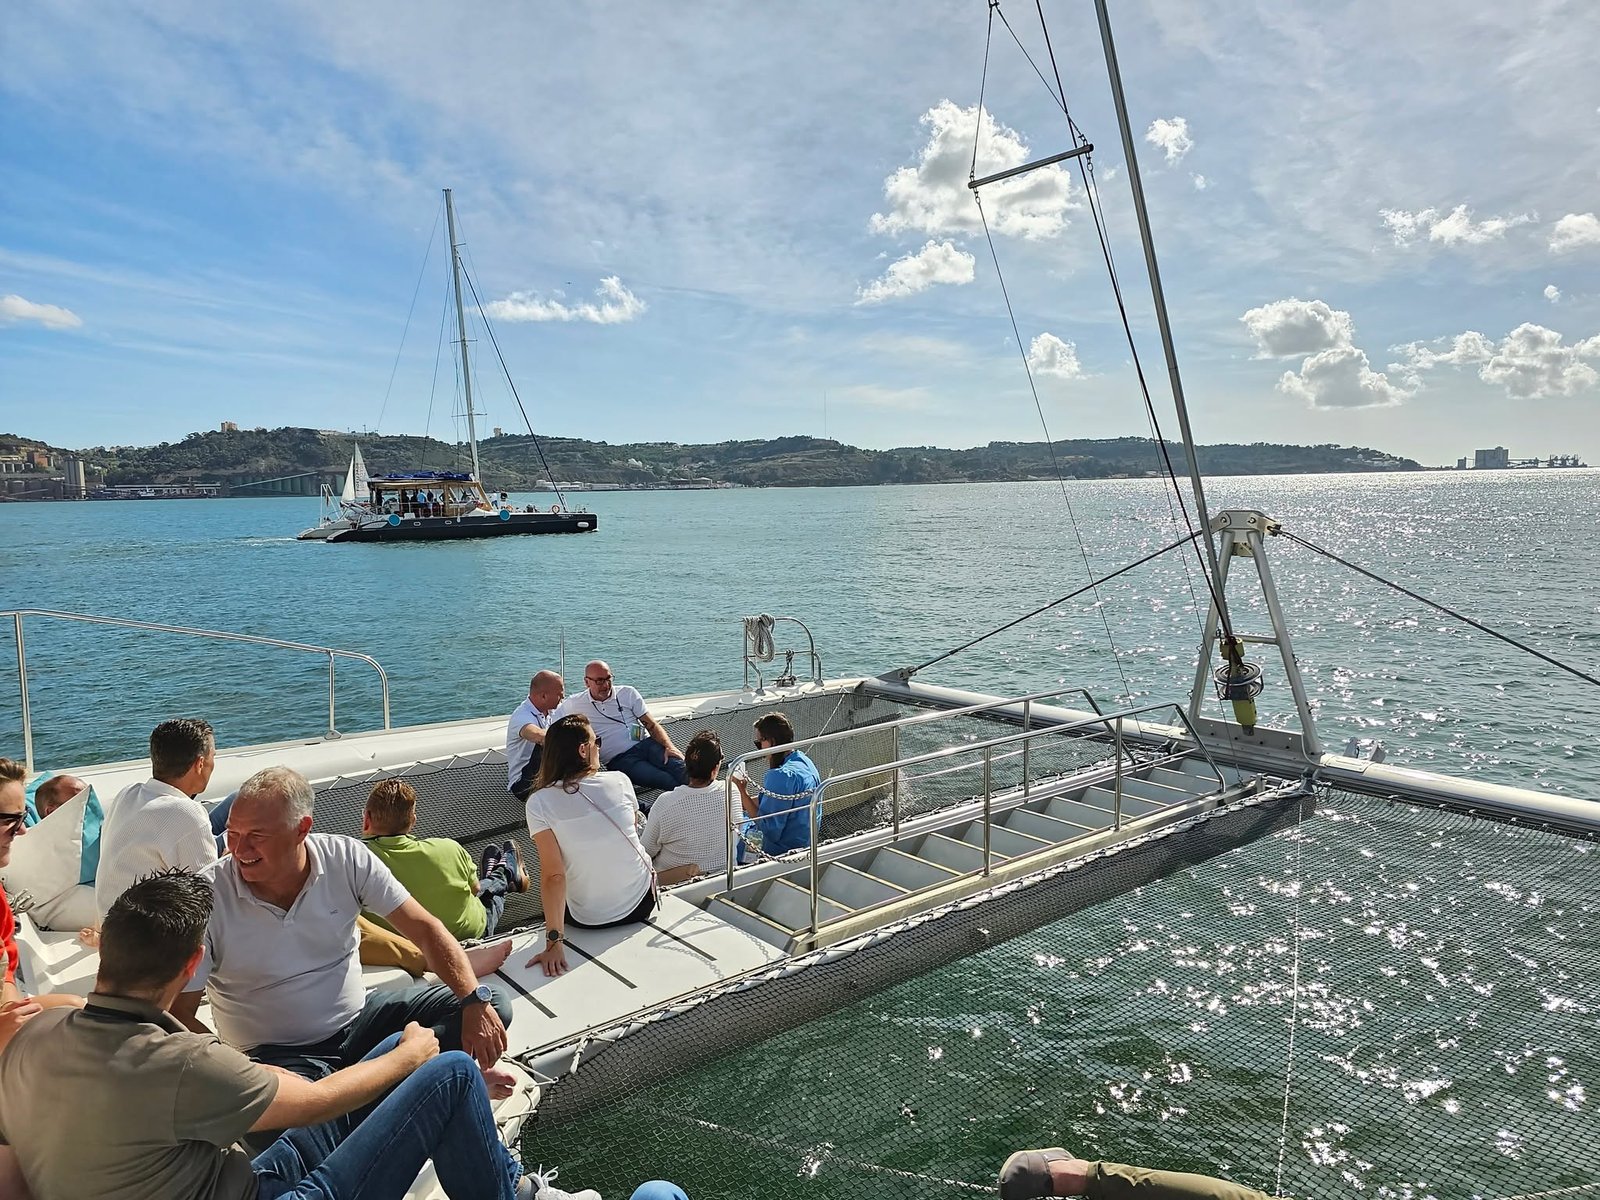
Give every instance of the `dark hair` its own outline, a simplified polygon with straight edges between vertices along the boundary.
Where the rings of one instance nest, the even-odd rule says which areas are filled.
[[[403,779],[391,778],[380,781],[373,786],[365,805],[365,811],[373,836],[391,836],[407,833],[414,827],[417,796],[413,787]]]
[[[166,782],[180,777],[188,772],[195,762],[215,748],[214,732],[207,720],[196,718],[180,718],[162,722],[150,734],[150,754],[153,777]]]
[[[723,750],[717,734],[711,730],[702,730],[694,735],[688,743],[685,752],[685,769],[687,777],[696,780],[710,780],[724,759]]]
[[[758,719],[754,724],[755,733],[763,739],[777,745],[783,745],[797,740],[794,727],[786,715],[780,712],[772,712]],[[785,754],[774,754],[769,756],[769,765],[775,768],[782,765]]]
[[[114,902],[102,923],[99,968],[99,989],[113,992],[146,991],[164,987],[180,975],[190,957],[201,947],[214,904],[210,883],[184,868],[170,868],[140,878]]]
[[[539,770],[534,785],[535,790],[576,779],[590,772],[591,766],[585,748],[593,732],[589,719],[581,714],[571,714],[551,724],[546,731]]]

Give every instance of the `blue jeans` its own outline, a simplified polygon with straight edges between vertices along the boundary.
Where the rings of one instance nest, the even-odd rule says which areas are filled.
[[[306,1045],[260,1045],[250,1051],[250,1057],[259,1062],[283,1068],[308,1079],[317,1080],[369,1056],[373,1049],[412,1021],[434,1028],[442,1050],[461,1050],[461,1001],[444,985],[419,984],[405,989],[369,992],[362,1011],[344,1027],[322,1042]],[[499,989],[494,989],[494,1006],[504,1025],[509,1026],[512,1018],[511,1006]]]
[[[237,794],[236,789],[213,808],[209,815],[211,829],[216,838],[217,849],[219,856],[227,854],[225,834],[228,816]]]
[[[484,878],[480,879],[477,897],[486,909],[486,925],[483,937],[488,938],[495,934],[504,912],[507,892],[512,888],[511,873],[512,865],[502,863],[497,865]]]
[[[432,1159],[440,1183],[451,1200],[512,1200],[522,1169],[500,1140],[486,1088],[475,1063],[462,1052],[445,1052],[421,1066],[374,1105],[320,1125],[287,1131],[253,1160],[261,1200],[392,1200],[405,1194],[428,1159]],[[398,1035],[380,1041],[367,1057],[377,1057],[397,1045]]]
[[[633,744],[605,764],[605,769],[622,772],[639,788],[669,790],[683,785],[685,777],[685,765],[683,759],[668,759],[664,748],[652,738],[647,738]]]

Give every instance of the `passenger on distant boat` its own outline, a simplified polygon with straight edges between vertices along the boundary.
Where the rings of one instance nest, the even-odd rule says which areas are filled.
[[[586,690],[568,697],[557,711],[558,718],[573,714],[583,715],[590,723],[598,740],[601,763],[609,770],[623,772],[638,788],[668,790],[684,783],[683,757],[664,727],[649,713],[639,691],[627,685],[614,687],[611,668],[598,659],[585,665]]]
[[[513,842],[507,841],[485,848],[481,876],[464,847],[450,838],[418,838],[411,835],[416,823],[416,791],[404,779],[390,778],[373,785],[363,812],[363,841],[389,869],[409,893],[459,940],[468,941],[494,935],[504,911],[507,892],[527,892],[529,884]],[[376,921],[387,924],[378,914],[369,914]]]
[[[728,823],[724,788],[717,786],[719,770],[724,758],[720,740],[713,730],[701,730],[690,739],[685,752],[686,784],[658,796],[651,808],[641,835],[642,844],[651,856],[661,884],[674,884],[708,872],[726,862]]]
[[[200,871],[218,860],[218,849],[207,811],[195,798],[206,790],[215,766],[215,737],[210,723],[198,718],[179,718],[160,723],[149,738],[152,779],[124,789],[110,805],[102,827],[100,861],[96,882],[96,906],[101,917],[134,880],[159,870],[180,867]]]
[[[361,1195],[401,1196],[431,1158],[446,1193],[495,1200],[528,1200],[534,1185],[500,1141],[486,1090],[471,1060],[464,1054],[441,1053],[434,1032],[414,1024],[374,1045],[366,1061],[312,1082],[266,1070],[211,1036],[186,1032],[166,1010],[202,959],[215,895],[202,878],[178,869],[140,880],[122,894],[107,914],[96,987],[83,1011],[48,1014],[23,1030],[0,1061],[0,1137],[13,1148],[35,1200],[117,1197],[121,1200],[172,1200],[177,1197],[240,1200],[312,1193],[333,1200]],[[246,1134],[289,1129],[252,1160],[239,1143]],[[358,1127],[346,1114],[377,1102]]]
[[[762,853],[774,857],[809,845],[821,815],[816,795],[821,786],[820,776],[813,762],[801,750],[769,754],[768,768],[760,786],[736,776],[734,781],[742,797],[742,806],[760,836]],[[793,725],[783,713],[774,712],[761,717],[754,723],[754,748],[763,749],[792,743],[796,737]]]
[[[645,920],[656,907],[655,872],[638,836],[639,811],[632,783],[620,772],[600,771],[599,747],[588,719],[578,713],[558,719],[547,731],[543,761],[527,806],[528,826],[538,852],[541,896],[546,929],[546,947],[525,965],[540,963],[547,975],[560,975],[567,967],[563,943],[565,926],[601,928]]]
[[[89,786],[84,781],[68,774],[52,775],[38,786],[34,794],[34,802],[38,820],[42,820],[68,801],[75,798]]]
[[[314,792],[306,778],[284,766],[259,771],[242,785],[228,818],[228,856],[203,872],[216,896],[201,963],[170,1011],[196,1032],[208,1032],[195,1016],[207,986],[219,1036],[257,1060],[314,1079],[360,1060],[380,1042],[413,1021],[432,1026],[445,1049],[464,1049],[477,1060],[493,1093],[510,1094],[514,1077],[494,1065],[504,1051],[511,1006],[495,988],[478,984],[478,976],[491,974],[509,954],[509,942],[475,949],[471,958],[438,920],[421,906],[372,852],[354,838],[312,833]],[[363,909],[379,914],[419,948],[442,984],[366,992],[358,959],[357,916]]]
[[[1083,1160],[1058,1147],[1015,1152],[1006,1159],[999,1177],[1000,1200],[1042,1200],[1049,1197],[1085,1197],[1089,1200],[1114,1200],[1134,1196],[1151,1200],[1272,1200],[1266,1193],[1209,1176],[1144,1168],[1106,1161]]]
[[[554,719],[564,697],[564,682],[558,673],[547,669],[538,671],[531,679],[527,698],[517,708],[509,719],[506,738],[506,751],[508,771],[508,791],[520,800],[526,800],[533,787],[533,781],[539,769],[545,731]]]

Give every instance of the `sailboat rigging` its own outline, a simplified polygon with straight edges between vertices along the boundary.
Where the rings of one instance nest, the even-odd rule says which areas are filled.
[[[594,532],[599,525],[596,514],[573,510],[558,502],[547,512],[535,511],[531,505],[517,512],[507,503],[505,492],[493,499],[482,485],[462,282],[463,271],[451,189],[444,189],[460,367],[471,460],[471,471],[414,470],[369,477],[357,445],[335,510],[331,511],[331,491],[324,489],[324,512],[320,523],[298,535],[301,540],[321,540],[329,543],[446,540],[528,534]]]

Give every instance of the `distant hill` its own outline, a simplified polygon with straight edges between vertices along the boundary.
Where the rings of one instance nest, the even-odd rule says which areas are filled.
[[[698,480],[756,486],[824,486],[1044,479],[1056,477],[1050,447],[1041,442],[996,442],[963,451],[922,446],[870,451],[826,439],[795,437],[688,445],[669,443],[612,444],[576,439],[500,436],[479,443],[486,486],[521,491],[553,475],[555,481],[650,486]],[[180,441],[149,446],[100,446],[68,451],[103,469],[108,484],[159,484],[215,480],[232,486],[317,472],[342,472],[351,453],[351,435],[286,426],[285,428],[192,433]],[[1255,443],[1202,446],[1197,451],[1202,470],[1209,475],[1421,470],[1419,463],[1368,448]],[[1142,438],[1055,441],[1054,462],[1067,478],[1143,477],[1163,470],[1155,442]],[[362,435],[357,439],[372,473],[416,469],[464,469],[470,464],[467,449],[430,438],[405,435]],[[1169,445],[1175,469],[1184,470],[1181,447]]]

